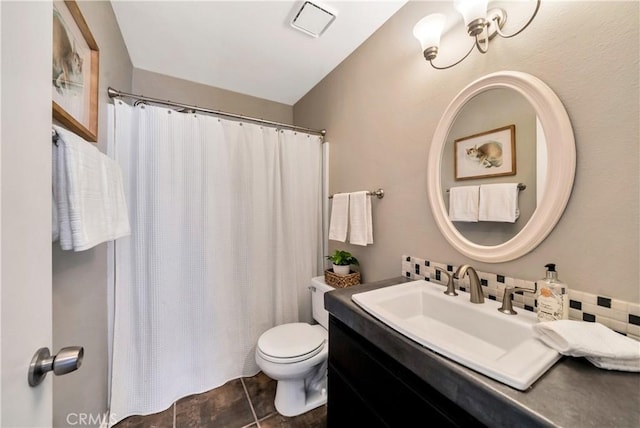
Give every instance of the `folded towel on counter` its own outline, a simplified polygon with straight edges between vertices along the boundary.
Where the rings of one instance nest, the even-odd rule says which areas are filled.
[[[597,367],[611,370],[634,371],[640,371],[640,342],[619,334],[599,323],[568,320],[560,320],[556,321],[542,322],[533,326],[534,331],[542,342],[564,355],[579,357],[585,357]]]
[[[518,199],[518,195],[519,191],[517,183],[500,183],[496,184],[481,185],[479,199],[479,221],[506,222],[514,223],[519,216]]]
[[[621,359],[598,357],[586,357],[587,360],[597,367],[603,369],[621,371],[640,372],[640,358],[632,359]]]
[[[373,243],[372,220],[371,197],[368,191],[353,192],[349,196],[349,226],[350,230],[349,237],[350,244],[366,246]]]
[[[54,148],[56,161],[53,173],[54,195],[59,227],[59,240],[62,249],[80,251],[91,248],[100,243],[116,239],[131,234],[124,195],[124,190],[121,171],[117,163],[103,154],[94,146],[75,134],[63,128],[53,125],[58,135],[58,145]],[[55,212],[52,218],[57,217]]]
[[[342,242],[345,242],[347,238],[348,218],[349,202],[349,193],[338,193],[333,196],[331,212],[329,234],[329,239]]]
[[[459,186],[457,187],[452,187],[449,191],[449,217],[451,221],[466,222],[478,222],[479,218],[479,186]]]

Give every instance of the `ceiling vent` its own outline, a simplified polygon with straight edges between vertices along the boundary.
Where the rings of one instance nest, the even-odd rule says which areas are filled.
[[[323,33],[334,20],[336,15],[328,11],[327,9],[309,1],[305,1],[291,22],[292,27],[316,38],[323,34]]]

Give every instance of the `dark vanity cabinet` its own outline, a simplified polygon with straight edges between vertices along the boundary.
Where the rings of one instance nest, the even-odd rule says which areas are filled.
[[[329,330],[328,396],[327,413],[327,424],[329,428],[341,427],[470,427],[483,425],[466,412],[343,323],[330,315]]]

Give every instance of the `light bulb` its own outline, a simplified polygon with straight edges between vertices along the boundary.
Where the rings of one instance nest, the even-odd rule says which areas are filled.
[[[413,33],[415,37],[419,40],[423,51],[428,48],[433,48],[431,47],[439,48],[440,40],[446,21],[446,16],[440,13],[436,13],[427,16],[423,18],[414,26]]]

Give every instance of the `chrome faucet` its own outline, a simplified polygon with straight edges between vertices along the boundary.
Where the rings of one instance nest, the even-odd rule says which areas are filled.
[[[484,296],[480,282],[477,273],[474,268],[469,265],[461,265],[456,271],[453,276],[454,279],[461,279],[464,275],[468,273],[470,281],[470,299],[471,303],[484,303]]]

